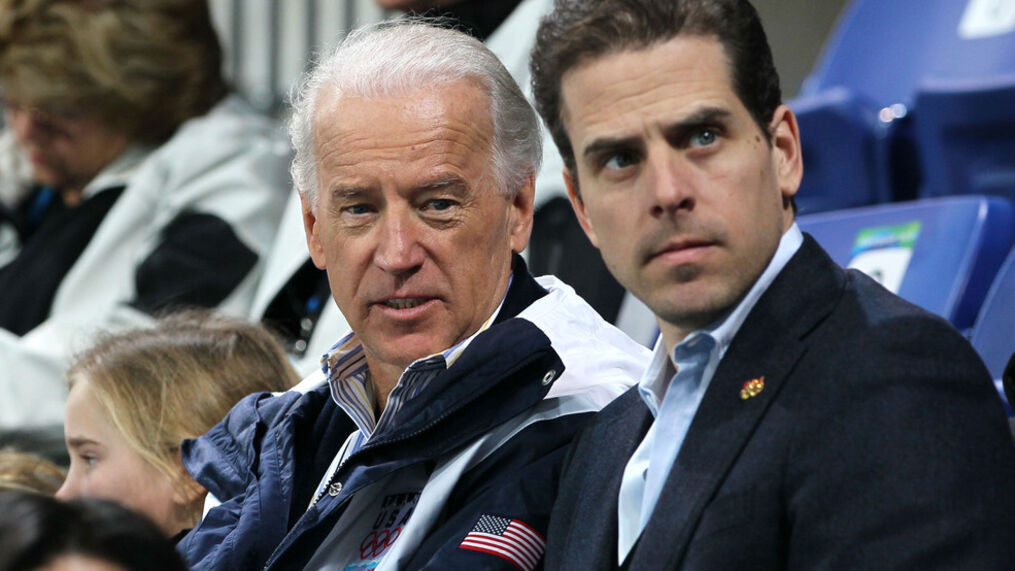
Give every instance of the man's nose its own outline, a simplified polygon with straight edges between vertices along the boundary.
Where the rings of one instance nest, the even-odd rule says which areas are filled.
[[[377,246],[375,252],[375,262],[378,267],[387,272],[397,274],[412,272],[418,269],[423,263],[425,256],[425,250],[419,240],[419,232],[408,209],[391,209],[382,217]]]
[[[651,194],[653,214],[658,216],[675,213],[682,210],[690,210],[694,207],[696,198],[695,185],[692,166],[677,152],[671,149],[664,149],[650,157],[650,171],[652,190]]]

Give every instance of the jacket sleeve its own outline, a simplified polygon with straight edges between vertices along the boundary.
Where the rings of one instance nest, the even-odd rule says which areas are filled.
[[[274,548],[285,536],[287,507],[289,498],[283,491],[291,480],[293,467],[289,465],[284,472],[278,469],[276,435],[272,430],[301,397],[298,393],[290,391],[279,395],[264,393],[250,395],[239,402],[220,423],[199,438],[184,440],[181,449],[182,462],[189,474],[221,503],[209,510],[195,528],[177,544],[177,549],[191,568],[196,570],[233,568],[242,569],[261,567]]]
[[[444,512],[432,531],[416,551],[407,568],[418,569],[484,569],[495,570],[542,569],[546,530],[548,526],[550,510],[556,496],[561,467],[572,439],[591,417],[592,413],[581,413],[533,424],[520,432],[461,478],[445,506]],[[491,534],[500,537],[486,538],[474,534],[470,536],[473,532]]]
[[[836,360],[842,367],[835,375],[852,382],[822,383],[826,391],[812,395],[826,402],[815,404],[826,413],[820,418],[815,415],[797,425],[789,450],[784,485],[791,539],[787,554],[789,569],[851,569],[875,566],[882,569],[1015,569],[1015,525],[1011,524],[1015,501],[1015,452],[1000,403],[981,362],[961,336],[936,319],[898,319],[867,340],[865,360]]]

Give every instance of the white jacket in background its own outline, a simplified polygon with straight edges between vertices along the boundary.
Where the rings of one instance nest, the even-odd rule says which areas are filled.
[[[227,223],[242,243],[258,256],[258,263],[218,307],[224,313],[246,317],[291,184],[288,177],[289,146],[279,125],[258,114],[236,97],[228,97],[205,115],[185,122],[168,141],[154,150],[133,147],[103,170],[84,190],[85,198],[113,185],[126,184],[126,188],[101,223],[90,242],[64,278],[56,292],[48,319],[22,337],[0,328],[0,430],[25,429],[63,424],[66,391],[64,373],[72,353],[88,348],[93,332],[146,324],[151,317],[127,305],[135,296],[136,269],[160,243],[163,229],[181,213],[192,212],[212,215]],[[1,180],[9,174],[0,170],[0,200],[16,201],[16,185]],[[15,244],[0,232],[0,263],[10,256]],[[0,152],[11,150],[10,133],[5,133]],[[0,159],[0,164],[15,164],[8,159]]]

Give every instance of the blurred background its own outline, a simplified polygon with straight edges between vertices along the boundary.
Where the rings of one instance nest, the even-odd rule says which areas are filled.
[[[392,16],[378,7],[373,0],[209,0],[226,51],[227,73],[237,89],[262,111],[276,114],[281,111],[290,88],[313,55],[333,46],[350,27]],[[782,80],[784,95],[787,99],[796,94],[802,81],[814,66],[823,44],[846,0],[755,0],[754,4],[762,16]]]

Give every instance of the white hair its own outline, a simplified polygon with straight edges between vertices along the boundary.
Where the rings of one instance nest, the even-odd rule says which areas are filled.
[[[291,172],[298,190],[316,205],[317,175],[313,142],[315,113],[320,93],[326,88],[335,96],[361,96],[370,97],[404,95],[419,90],[466,79],[476,81],[489,98],[489,108],[494,130],[492,149],[493,171],[501,192],[512,197],[539,169],[542,153],[542,140],[537,116],[521,90],[501,62],[481,42],[462,32],[440,27],[436,23],[416,18],[407,18],[362,27],[350,33],[329,56],[318,62],[304,76],[292,98],[293,111],[289,123],[289,131],[295,151]]]

